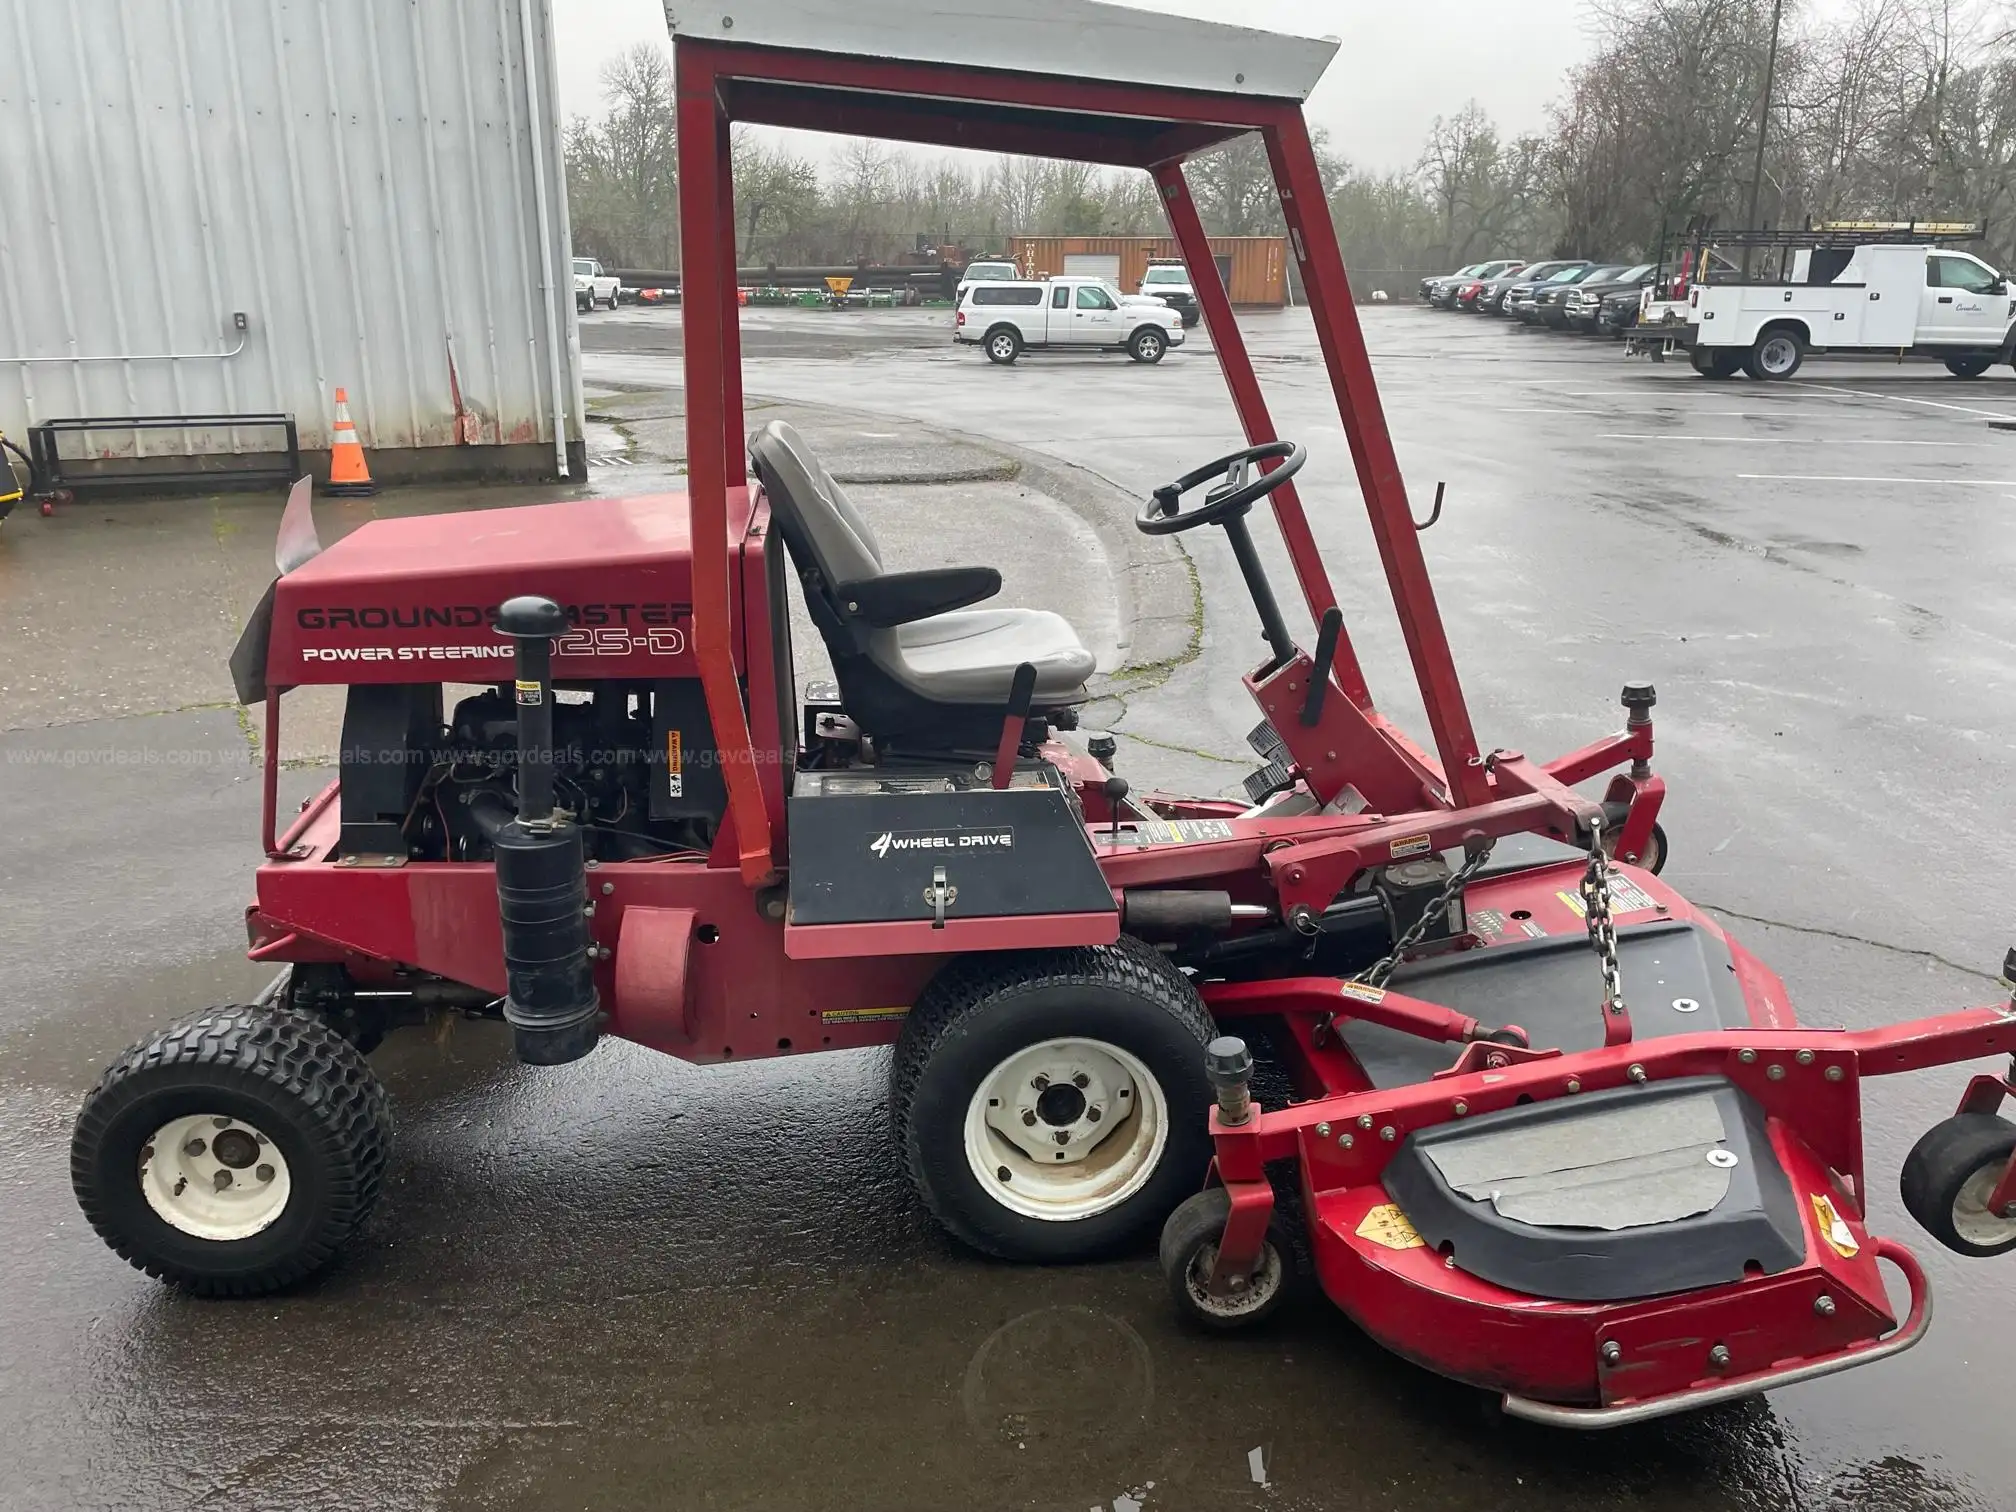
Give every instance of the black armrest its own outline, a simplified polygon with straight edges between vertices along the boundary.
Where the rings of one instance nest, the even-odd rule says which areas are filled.
[[[996,595],[1001,587],[1001,574],[993,567],[955,567],[886,574],[876,578],[836,585],[835,594],[845,612],[877,628],[893,627],[971,605]]]

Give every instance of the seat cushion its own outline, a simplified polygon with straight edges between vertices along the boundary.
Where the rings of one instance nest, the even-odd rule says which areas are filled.
[[[1017,666],[1027,661],[1037,669],[1035,697],[1038,704],[1066,699],[1080,690],[1096,662],[1064,618],[1048,611],[1014,608],[988,608],[945,613],[879,633],[890,642],[871,650],[871,656],[891,674],[932,700],[953,703],[1001,703],[1008,697]]]

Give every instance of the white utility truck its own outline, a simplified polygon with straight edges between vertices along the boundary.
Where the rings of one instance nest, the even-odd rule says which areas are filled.
[[[1808,355],[1854,353],[1938,359],[1957,377],[1976,378],[1995,363],[2016,360],[2010,287],[2002,273],[1971,253],[1938,243],[1977,233],[1972,227],[1929,228],[1906,223],[1776,234],[1769,248],[1746,245],[1745,265],[1762,261],[1769,274],[1716,276],[1689,285],[1684,331],[1676,333],[1675,344],[1688,346],[1692,365],[1703,376],[1726,379],[1740,369],[1756,379],[1789,379]],[[1725,240],[1724,257],[1737,257]]]

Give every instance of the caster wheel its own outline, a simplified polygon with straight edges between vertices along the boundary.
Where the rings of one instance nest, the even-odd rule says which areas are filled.
[[[377,1200],[391,1138],[386,1094],[359,1053],[323,1022],[294,1010],[231,1005],[204,1011],[137,1043],[115,1061],[83,1103],[73,1134],[70,1174],[83,1214],[107,1244],[136,1268],[199,1296],[249,1296],[272,1292],[314,1273],[362,1225]]]
[[[1991,1212],[1988,1201],[2016,1146],[2016,1125],[1991,1114],[1957,1114],[1932,1127],[1914,1146],[1902,1168],[1899,1187],[1904,1204],[1919,1224],[1945,1247],[1963,1255],[1986,1258],[2016,1249],[2016,1216]]]
[[[1223,1187],[1213,1187],[1193,1195],[1178,1207],[1165,1223],[1159,1247],[1161,1272],[1180,1313],[1201,1326],[1219,1332],[1255,1325],[1273,1314],[1287,1298],[1293,1286],[1296,1260],[1294,1247],[1282,1226],[1278,1209],[1270,1224],[1259,1267],[1240,1290],[1224,1296],[1213,1296],[1206,1285],[1231,1208],[1231,1198]]]

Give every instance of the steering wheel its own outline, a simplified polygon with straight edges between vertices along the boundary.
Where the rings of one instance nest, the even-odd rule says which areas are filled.
[[[1218,459],[1156,489],[1137,515],[1137,529],[1148,535],[1179,533],[1204,525],[1223,523],[1244,515],[1256,501],[1283,485],[1299,471],[1306,459],[1306,449],[1299,443],[1275,440]],[[1188,510],[1178,508],[1181,497],[1220,473],[1223,479],[1206,494],[1202,503]],[[1275,458],[1284,459],[1275,469],[1248,477],[1255,465]]]

